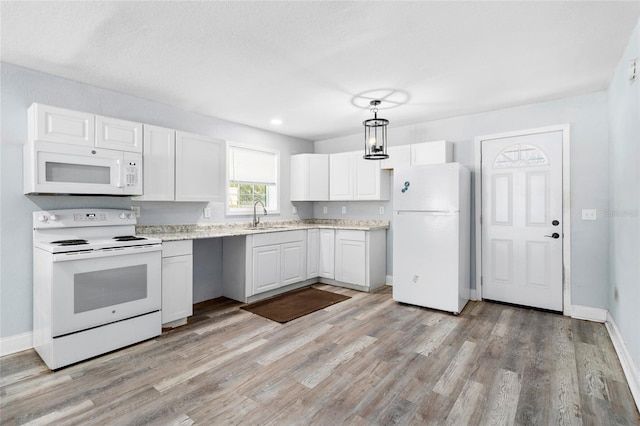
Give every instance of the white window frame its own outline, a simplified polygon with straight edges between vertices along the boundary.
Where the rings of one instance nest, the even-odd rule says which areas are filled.
[[[267,206],[267,212],[270,214],[280,214],[281,198],[280,173],[280,151],[259,146],[227,141],[226,150],[226,167],[225,208],[227,216],[253,215],[253,207],[249,208],[231,208],[229,203],[230,197],[230,187],[231,181],[230,176],[231,166],[230,161],[233,148],[242,148],[274,154],[276,158],[276,180],[275,184],[276,192],[275,200],[276,206]],[[259,205],[256,211],[261,217],[262,213],[262,207]]]

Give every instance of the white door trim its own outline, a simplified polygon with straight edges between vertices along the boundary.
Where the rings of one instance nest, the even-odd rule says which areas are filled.
[[[562,173],[562,194],[563,201],[562,206],[563,228],[564,232],[563,247],[563,314],[570,317],[572,313],[570,257],[571,253],[570,192],[570,124],[559,125],[479,136],[475,138],[474,148],[475,152],[474,174],[475,188],[474,199],[475,221],[475,250],[476,276],[475,280],[476,288],[476,300],[482,300],[482,227],[481,223],[482,199],[481,147],[483,141],[558,131],[562,131],[562,152],[563,156]]]

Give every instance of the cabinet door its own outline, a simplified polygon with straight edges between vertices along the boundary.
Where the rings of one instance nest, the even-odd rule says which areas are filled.
[[[308,190],[307,192],[309,175],[308,162],[308,154],[292,155],[290,161],[290,191],[291,201],[308,201]]]
[[[399,146],[389,147],[388,150],[389,158],[381,161],[381,169],[385,170],[402,168],[411,167],[411,145],[403,145]]]
[[[283,286],[306,280],[306,249],[305,241],[297,241],[295,242],[287,243],[281,245],[281,280],[282,278],[281,285]]]
[[[175,198],[176,201],[224,201],[225,188],[224,181],[225,159],[225,144],[223,140],[177,131],[176,136]]]
[[[280,245],[253,247],[253,263],[252,274],[253,294],[279,288],[281,280],[281,254]]]
[[[334,279],[335,259],[335,231],[331,229],[323,229],[319,231],[319,272],[319,276],[325,278]]]
[[[330,200],[353,200],[353,153],[330,154]]]
[[[371,200],[380,199],[380,182],[381,176],[380,161],[370,160],[366,160],[359,156],[354,156],[355,171],[354,182],[354,200]]]
[[[308,170],[308,196],[307,200],[312,201],[324,201],[329,200],[329,154],[313,154],[309,156]]]
[[[336,237],[335,268],[335,279],[342,282],[364,286],[366,285],[366,244],[363,231],[346,231],[338,230]]]
[[[143,125],[139,123],[101,116],[96,116],[96,147],[141,153],[143,152]]]
[[[60,108],[39,104],[33,104],[29,109],[28,115],[29,123],[29,139],[36,140],[69,144],[91,147],[95,147],[95,116],[91,114]]]
[[[193,314],[193,274],[192,255],[181,255],[183,256],[167,257],[162,259],[162,322],[163,324],[189,317]]]
[[[313,278],[319,276],[320,251],[320,230],[316,229],[309,229],[307,232],[307,278]]]
[[[143,196],[133,198],[137,200],[154,201],[174,201],[175,151],[175,130],[148,125],[144,125],[143,148]]]

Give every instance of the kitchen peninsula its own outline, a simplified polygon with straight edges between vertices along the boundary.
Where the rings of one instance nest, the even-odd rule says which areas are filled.
[[[241,302],[249,303],[319,282],[370,292],[386,283],[386,230],[389,226],[389,221],[371,220],[352,220],[311,219],[287,221],[266,221],[253,228],[250,222],[232,222],[215,224],[167,225],[136,226],[136,234],[156,237],[163,241],[163,294],[162,301],[163,325],[170,327],[184,324],[188,316],[192,315],[193,292],[192,273],[193,267],[192,242],[199,239],[222,238],[223,274],[222,295]]]

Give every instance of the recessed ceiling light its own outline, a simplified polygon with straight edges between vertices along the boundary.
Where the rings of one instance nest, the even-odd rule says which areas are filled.
[[[280,119],[276,118],[272,119],[271,120],[271,124],[274,125],[280,125],[284,122]]]

